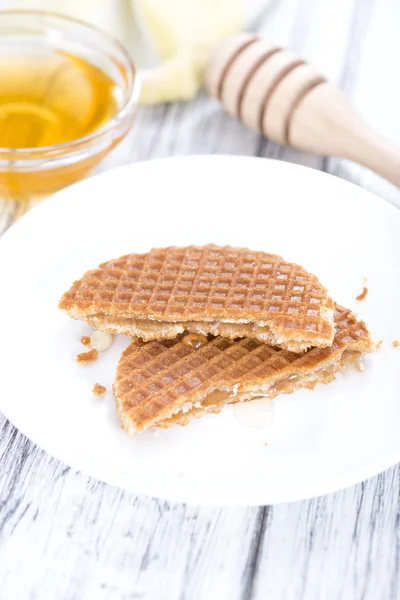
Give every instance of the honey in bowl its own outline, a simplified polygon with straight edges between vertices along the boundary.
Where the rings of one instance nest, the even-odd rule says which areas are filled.
[[[118,109],[117,95],[118,89],[116,83],[102,70],[80,57],[62,50],[50,49],[31,54],[0,55],[0,148],[36,148],[69,142],[86,136],[104,124],[115,115]]]
[[[136,110],[138,90],[135,68],[127,52],[113,37],[82,22],[57,15],[38,11],[0,11],[0,199],[17,201],[16,218],[42,198],[86,176],[124,137],[132,125]]]

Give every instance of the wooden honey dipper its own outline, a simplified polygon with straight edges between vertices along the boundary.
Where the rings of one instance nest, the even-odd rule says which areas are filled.
[[[340,91],[336,89],[301,58],[250,33],[241,33],[226,40],[219,45],[212,57],[206,73],[206,85],[210,94],[219,99],[231,115],[240,119],[253,130],[282,145],[289,145],[299,150],[325,155],[331,155],[350,159],[373,170],[400,187],[400,148],[376,133],[361,119]]]

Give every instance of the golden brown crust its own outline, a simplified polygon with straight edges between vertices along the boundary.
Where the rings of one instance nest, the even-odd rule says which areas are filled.
[[[104,263],[94,270],[88,272],[61,297],[59,306],[73,318],[82,319],[109,332],[120,331],[113,325],[124,323],[124,333],[137,336],[137,325],[143,322],[169,324],[173,329],[166,333],[159,328],[150,334],[154,340],[174,336],[173,325],[198,321],[206,328],[209,321],[227,323],[232,328],[247,324],[254,324],[254,337],[259,340],[258,330],[267,329],[271,337],[265,341],[299,351],[311,346],[326,346],[331,344],[334,332],[332,316],[333,303],[316,277],[297,265],[284,261],[280,256],[236,248],[210,245],[202,247],[195,247],[154,249],[146,254],[131,254]],[[229,330],[221,331],[220,335],[229,336]]]
[[[91,344],[91,338],[88,336],[82,336],[80,339],[80,341],[83,345],[88,346]]]
[[[124,428],[130,433],[154,426],[168,426],[176,422],[184,423],[194,416],[201,416],[205,411],[204,400],[217,389],[232,394],[214,405],[206,406],[207,411],[219,412],[224,404],[235,401],[234,393],[247,394],[261,393],[272,397],[280,393],[289,393],[299,387],[314,387],[319,380],[326,383],[334,379],[334,373],[342,367],[345,362],[354,362],[361,355],[372,350],[373,345],[365,324],[350,311],[337,305],[335,313],[336,334],[332,346],[328,348],[314,348],[302,354],[295,354],[289,351],[272,347],[253,339],[230,340],[219,337],[214,338],[206,345],[196,349],[186,345],[179,339],[146,343],[136,340],[124,351],[118,365],[114,391],[118,413]]]

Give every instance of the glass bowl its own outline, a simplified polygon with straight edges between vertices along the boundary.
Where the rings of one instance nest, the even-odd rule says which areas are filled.
[[[87,135],[64,143],[38,147],[0,148],[0,198],[24,203],[49,195],[57,190],[86,176],[124,137],[131,127],[135,116],[139,92],[139,83],[135,67],[127,52],[119,42],[110,35],[78,20],[50,13],[38,11],[0,11],[0,52],[5,53],[18,51],[32,53],[42,50],[72,54],[95,66],[108,76],[115,84],[116,111],[110,119]],[[0,70],[0,86],[2,85]]]

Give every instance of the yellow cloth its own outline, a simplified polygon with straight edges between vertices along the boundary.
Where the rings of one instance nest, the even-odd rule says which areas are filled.
[[[167,102],[178,99],[190,99],[197,93],[202,83],[204,69],[212,50],[219,41],[244,27],[244,12],[242,0],[136,0],[136,7],[143,19],[147,30],[152,38],[163,64],[151,71],[144,80],[141,99],[145,103]]]
[[[142,83],[141,102],[147,104],[191,99],[195,96],[202,84],[204,69],[212,50],[219,41],[243,28],[245,23],[244,0],[4,0],[1,7],[8,8],[43,9],[83,19],[118,36],[131,49],[132,38],[141,29],[143,40],[153,45],[160,64],[146,71]]]

